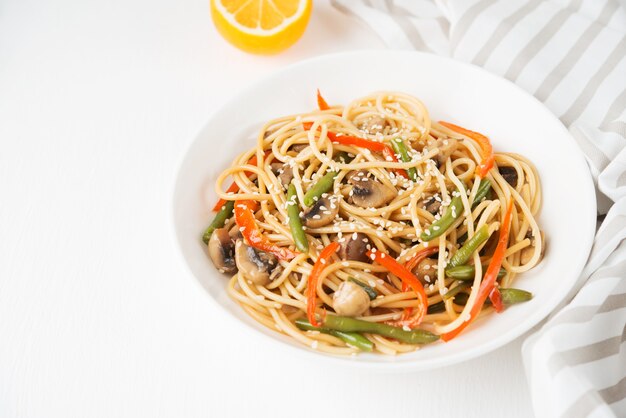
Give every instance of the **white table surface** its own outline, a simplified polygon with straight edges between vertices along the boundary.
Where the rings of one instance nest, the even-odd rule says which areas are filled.
[[[473,361],[429,372],[394,374],[368,372],[278,355],[270,345],[248,345],[244,331],[223,322],[200,285],[187,272],[176,254],[168,216],[170,194],[177,163],[189,142],[223,100],[264,75],[293,62],[324,53],[384,46],[375,36],[322,1],[316,1],[311,22],[302,40],[289,51],[274,57],[250,56],[236,50],[219,38],[210,21],[207,0],[59,0],[55,1],[4,0],[0,5],[0,417],[227,417],[234,416],[311,417],[331,416],[440,417],[532,417],[520,353],[521,339]]]

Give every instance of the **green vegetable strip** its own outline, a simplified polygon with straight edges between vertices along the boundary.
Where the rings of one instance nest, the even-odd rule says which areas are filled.
[[[427,314],[431,314],[443,312],[445,311],[445,304],[443,300],[439,302],[428,306],[427,313]]]
[[[308,241],[305,232],[304,232],[299,214],[300,210],[297,198],[296,189],[294,184],[290,184],[287,195],[287,211],[289,218],[289,224],[293,239],[297,249],[304,253],[308,253],[309,247]]]
[[[455,221],[461,214],[463,210],[463,204],[460,196],[452,198],[450,205],[443,216],[438,220],[429,226],[430,227],[419,236],[422,241],[429,241],[443,234]]]
[[[368,295],[370,299],[370,300],[374,300],[377,296],[378,295],[374,288],[371,287],[362,282],[350,277],[349,280],[350,281],[360,286]]]
[[[369,322],[352,318],[332,315],[327,315],[323,324],[323,328],[328,329],[345,332],[360,332],[371,333],[385,336],[403,342],[411,344],[425,344],[433,342],[439,339],[439,336],[426,331],[417,329],[410,331],[406,331],[401,328],[395,327],[381,323]]]
[[[350,157],[350,156],[347,152],[343,151],[340,151],[333,155],[333,160],[346,164],[351,162],[354,158],[355,157]]]
[[[475,275],[475,267],[472,265],[462,265],[457,267],[446,268],[445,272],[446,276],[458,280],[466,281],[469,280],[473,280]],[[498,274],[498,278],[503,278],[506,274],[506,270],[501,268]],[[485,272],[485,268],[483,268],[483,273]]]
[[[334,180],[338,173],[333,171],[330,171],[317,181],[306,193],[304,197],[304,203],[307,207],[313,205],[319,198],[322,194],[326,193],[332,189],[334,182]]]
[[[231,217],[233,213],[234,205],[235,201],[227,201],[217,214],[209,226],[205,231],[202,238],[204,243],[208,244],[210,238],[214,230],[223,227],[227,219]]]
[[[363,351],[372,352],[374,344],[370,340],[358,333],[346,332],[323,328],[317,328],[312,325],[305,319],[298,319],[294,322],[298,328],[302,330],[318,331],[324,333],[337,337],[349,345],[357,348]]]
[[[413,160],[409,154],[408,149],[406,145],[400,138],[396,138],[390,142],[395,153],[399,155],[401,160],[404,162],[410,162]],[[414,181],[418,181],[418,176],[417,171],[414,166],[406,169],[410,179]]]
[[[481,244],[483,244],[489,238],[489,234],[487,225],[484,225],[477,231],[474,234],[470,239],[465,242],[463,246],[456,251],[454,255],[449,262],[447,266],[450,267],[454,267],[462,265],[466,263]]]
[[[510,305],[514,304],[528,301],[532,299],[532,293],[520,289],[510,288],[500,288],[501,297],[504,305]]]
[[[481,202],[487,195],[491,189],[491,182],[487,179],[485,178],[481,180],[477,193],[474,199],[472,207],[473,206],[474,206]]]
[[[443,296],[443,300],[448,300],[453,297],[461,291],[467,289],[471,287],[471,283],[467,282],[457,282],[457,286],[449,290]]]

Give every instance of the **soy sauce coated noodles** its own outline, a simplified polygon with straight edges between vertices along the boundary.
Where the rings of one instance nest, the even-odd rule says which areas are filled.
[[[268,121],[259,132],[256,146],[240,155],[217,179],[215,187],[220,199],[215,208],[218,214],[203,236],[210,257],[218,270],[232,276],[227,285],[229,295],[256,321],[319,351],[345,355],[367,350],[390,355],[412,351],[439,338],[449,342],[481,315],[532,298],[530,293],[511,287],[517,275],[534,267],[541,259],[545,241],[535,218],[541,204],[541,190],[536,169],[525,157],[510,153],[494,153],[487,137],[449,123],[432,121],[424,104],[410,95],[394,92],[379,92],[353,101],[346,106],[328,106],[318,92],[318,110]],[[234,182],[226,189],[228,178]]]

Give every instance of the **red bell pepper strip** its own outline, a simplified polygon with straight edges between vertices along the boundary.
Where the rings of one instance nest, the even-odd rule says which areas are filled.
[[[400,264],[392,257],[385,253],[378,251],[369,251],[365,254],[373,260],[385,267],[390,272],[402,280],[403,283],[407,283],[417,294],[422,306],[417,316],[413,322],[416,326],[420,324],[426,314],[428,306],[428,299],[425,290],[421,283],[410,270]]]
[[[339,249],[340,245],[336,242],[332,242],[322,250],[312,269],[308,280],[307,295],[307,317],[312,326],[319,327],[323,326],[318,322],[315,314],[316,304],[316,296],[317,282],[322,271],[329,263],[333,254]]]
[[[488,138],[481,134],[444,121],[439,121],[440,124],[454,131],[474,139],[481,146],[481,161],[476,171],[481,179],[485,177],[494,165],[494,159],[493,148]]]
[[[502,300],[501,293],[498,288],[494,286],[492,290],[489,295],[490,301],[491,301],[493,306],[497,313],[501,313],[504,309],[504,308]]]
[[[216,212],[220,210],[226,202],[226,200],[221,198],[220,198],[216,204],[213,208],[213,211]],[[227,193],[235,193],[239,191],[239,187],[236,182],[233,182],[229,187],[226,192]],[[257,159],[256,155],[254,155],[248,160],[248,164],[251,165],[257,165]],[[266,157],[272,152],[268,150],[268,151],[265,152],[265,157]]]
[[[239,227],[241,233],[248,245],[258,249],[272,254],[281,260],[289,260],[294,258],[299,254],[287,248],[278,246],[270,242],[261,232],[256,223],[254,212],[258,206],[255,201],[245,200],[235,202],[234,209],[235,222]]]
[[[470,312],[470,318],[462,323],[458,327],[451,331],[442,335],[441,338],[446,342],[451,340],[467,327],[470,323],[474,321],[480,312],[487,298],[492,294],[494,289],[498,289],[495,286],[498,273],[505,255],[509,237],[509,231],[513,205],[513,201],[510,200],[503,220],[500,229],[499,240],[494,254],[481,283],[476,301]],[[494,295],[495,302],[494,307],[498,304],[497,299],[500,293],[498,290],[497,296]],[[500,306],[502,304],[500,296]]]
[[[410,259],[403,265],[407,270],[411,271],[424,259],[428,256],[438,252],[438,247],[427,247],[420,250]],[[404,311],[400,321],[401,324],[412,328],[412,322],[407,322],[411,316],[413,309],[412,307],[406,307]],[[402,282],[402,292],[406,292],[409,290],[409,286],[407,282]]]
[[[386,160],[389,159],[394,162],[398,162],[398,159],[390,146],[383,143],[353,136],[345,135],[339,136],[332,132],[327,132],[327,135],[331,142],[346,145],[350,145],[368,149],[372,151],[381,152]],[[405,169],[394,169],[393,171],[398,175],[402,176],[405,178],[409,178]],[[310,130],[313,124],[312,122],[303,122],[303,130]]]
[[[322,96],[318,88],[317,90],[317,101],[319,109],[323,111],[326,110],[330,109],[330,107]]]

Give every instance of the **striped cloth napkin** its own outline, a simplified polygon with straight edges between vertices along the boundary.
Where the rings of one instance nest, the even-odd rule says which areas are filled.
[[[596,187],[599,214],[598,229],[591,255],[580,279],[576,293],[524,342],[523,357],[535,412],[538,417],[626,417],[626,71],[626,0],[331,0],[334,7],[368,25],[391,49],[415,49],[453,57],[485,68],[512,81],[541,100],[567,127],[586,156]]]

